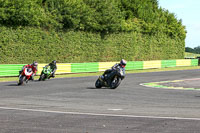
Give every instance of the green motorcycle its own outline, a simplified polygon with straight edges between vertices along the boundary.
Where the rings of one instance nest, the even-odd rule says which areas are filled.
[[[40,76],[39,81],[45,81],[45,80],[50,78],[52,70],[52,68],[51,70],[49,66],[47,67],[43,67],[43,69]]]

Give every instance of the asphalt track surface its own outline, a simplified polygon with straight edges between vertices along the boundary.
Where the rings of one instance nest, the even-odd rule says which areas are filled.
[[[200,78],[200,70],[187,70],[185,71],[151,72],[150,73],[128,74],[119,87],[114,90],[105,88],[99,89],[94,88],[94,84],[98,76],[88,77],[53,79],[44,82],[34,81],[22,86],[17,86],[17,82],[6,82],[0,83],[0,133],[200,133],[200,90],[182,90],[146,87],[139,84],[143,83],[184,79],[196,79]],[[200,84],[197,80],[196,84],[200,89]]]

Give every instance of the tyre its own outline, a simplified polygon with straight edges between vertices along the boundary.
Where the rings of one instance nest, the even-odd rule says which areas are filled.
[[[96,89],[97,88],[101,88],[102,86],[101,82],[98,78],[95,84]]]
[[[21,76],[19,79],[19,81],[18,85],[23,85],[26,78],[25,76]]]
[[[43,72],[40,76],[39,81],[42,81],[43,80],[44,82],[45,78],[45,74]]]
[[[121,82],[121,78],[119,77],[115,77],[112,81],[110,88],[112,89],[116,89],[120,84]]]

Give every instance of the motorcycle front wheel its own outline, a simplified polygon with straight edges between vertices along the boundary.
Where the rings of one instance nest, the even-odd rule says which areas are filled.
[[[23,85],[26,78],[25,76],[21,76],[19,79],[18,85]]]
[[[45,74],[43,72],[40,76],[39,81],[42,81],[43,80],[44,82],[45,78]]]
[[[112,89],[116,89],[120,84],[121,82],[121,78],[119,77],[115,77],[112,81],[110,88]]]
[[[98,78],[95,84],[96,89],[97,88],[101,88],[102,86],[101,82]]]

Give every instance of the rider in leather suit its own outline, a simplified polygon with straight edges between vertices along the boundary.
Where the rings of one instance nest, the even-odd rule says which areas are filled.
[[[48,67],[49,65],[51,70],[52,68],[52,72],[50,77],[54,77],[53,78],[55,77],[55,73],[57,69],[56,61],[54,59],[52,62],[45,66]]]
[[[107,80],[108,77],[107,76],[110,72],[111,74],[111,72],[119,67],[121,68],[124,73],[125,73],[125,67],[127,63],[127,61],[123,59],[119,62],[121,63],[117,63],[110,69],[106,70],[102,76],[101,77],[102,80]]]

